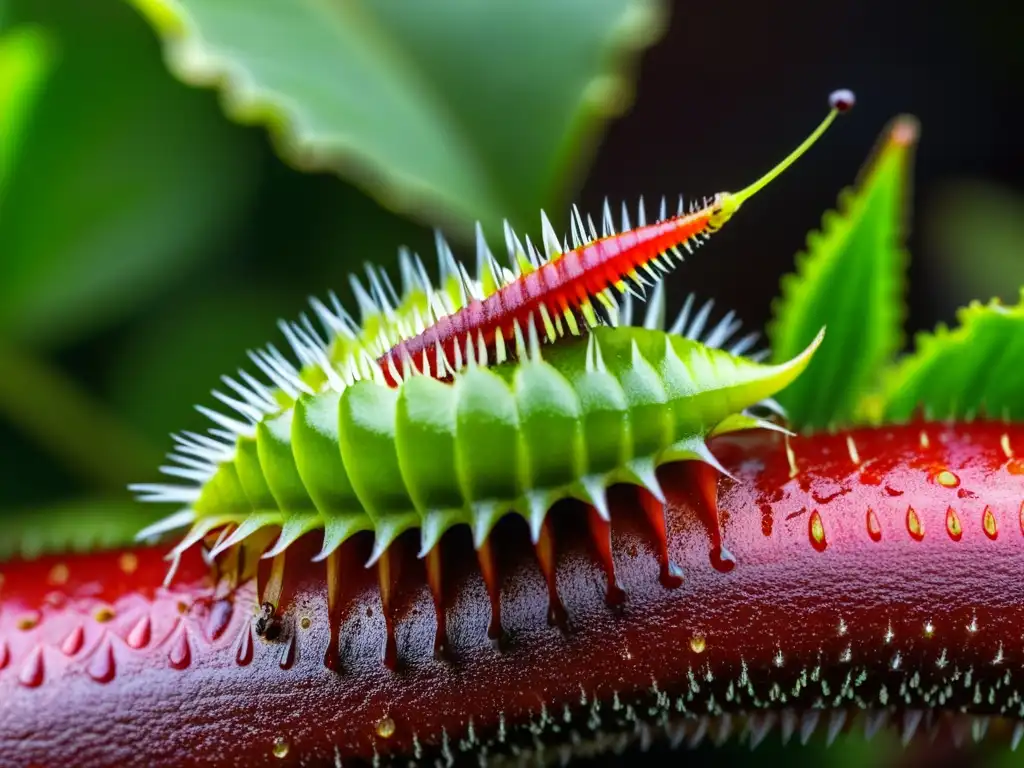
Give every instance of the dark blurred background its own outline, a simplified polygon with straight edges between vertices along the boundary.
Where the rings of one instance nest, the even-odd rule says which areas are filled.
[[[341,175],[294,170],[281,160],[263,128],[237,125],[225,116],[216,92],[185,86],[168,73],[158,36],[135,9],[117,0],[0,0],[0,32],[31,23],[48,33],[59,52],[30,121],[0,207],[0,511],[7,530],[55,509],[86,518],[132,520],[156,513],[130,503],[124,483],[152,480],[171,431],[205,426],[191,404],[209,401],[218,376],[245,364],[244,350],[279,338],[274,321],[306,310],[305,298],[335,289],[350,304],[347,274],[368,259],[393,268],[397,246],[408,243],[434,265],[430,216],[392,214]],[[596,215],[606,194],[615,202],[739,189],[776,162],[822,118],[830,90],[847,86],[858,93],[858,105],[827,137],[670,280],[670,312],[691,289],[737,311],[750,327],[763,328],[781,277],[841,188],[851,183],[884,125],[898,113],[914,113],[923,123],[913,195],[908,329],[914,331],[955,319],[955,309],[973,298],[1015,300],[1024,281],[1024,154],[1020,143],[1024,72],[1024,25],[1014,2],[975,4],[918,0],[791,0],[785,4],[672,2],[664,35],[638,59],[634,103],[608,124],[597,148],[537,196],[563,227],[569,201]],[[508,120],[528,120],[515,93],[508,94]],[[514,56],[535,57],[530,39],[520,39]],[[851,747],[829,753],[833,762],[860,754]],[[473,257],[456,226],[456,253]],[[539,219],[515,221],[536,236]]]

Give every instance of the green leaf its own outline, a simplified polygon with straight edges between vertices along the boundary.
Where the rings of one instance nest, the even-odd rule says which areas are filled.
[[[904,115],[891,122],[853,189],[844,190],[839,197],[838,211],[829,211],[823,218],[822,231],[809,234],[807,252],[798,256],[796,273],[783,277],[780,297],[773,306],[774,319],[768,330],[775,359],[784,361],[806,346],[824,324],[827,328],[826,341],[804,374],[779,397],[795,428],[819,428],[848,423],[859,417],[862,398],[877,385],[880,372],[902,346],[903,295],[906,258],[903,248],[905,210],[909,196],[911,156],[919,133],[916,119]]]
[[[90,552],[132,545],[138,529],[154,520],[153,512],[143,505],[125,500],[89,499],[69,502],[52,506],[28,509],[3,517],[4,533],[0,540],[0,562],[16,557],[31,559],[47,554],[71,552]]]
[[[446,218],[462,226],[476,218],[491,226],[503,218],[535,222],[538,208],[563,196],[570,170],[594,147],[597,122],[622,111],[631,97],[631,79],[622,67],[624,56],[650,44],[662,30],[662,0],[522,0],[516,3],[471,2],[467,0],[378,0],[374,2],[309,0],[131,0],[165,37],[170,68],[190,84],[221,86],[229,113],[237,120],[271,126],[283,154],[303,169],[337,171],[398,212]]]
[[[11,22],[45,25],[61,57],[40,96],[0,206],[0,333],[26,344],[64,344],[81,337],[143,303],[198,261],[223,247],[225,236],[239,226],[253,193],[259,153],[258,141],[224,120],[213,98],[178,84],[164,69],[157,41],[131,8],[116,2],[67,3],[62,0],[20,0],[7,6]]]
[[[0,200],[3,199],[5,184],[13,168],[22,137],[27,126],[40,88],[53,64],[52,43],[44,31],[33,27],[23,27],[4,34],[0,39]]]
[[[916,339],[916,349],[891,370],[886,378],[885,397],[882,412],[886,421],[905,421],[921,409],[928,418],[940,419],[986,415],[1016,420],[1024,419],[1024,289],[1021,290],[1021,303],[1009,308],[996,299],[986,305],[976,302],[958,311],[959,327],[952,330],[941,324],[934,333],[920,333]]]

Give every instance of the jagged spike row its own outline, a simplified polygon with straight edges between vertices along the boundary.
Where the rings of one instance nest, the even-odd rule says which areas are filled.
[[[405,250],[398,252],[403,294],[399,296],[385,270],[367,265],[365,284],[352,274],[350,284],[362,321],[357,325],[332,293],[331,306],[315,300],[310,304],[332,341],[325,341],[306,317],[280,326],[301,368],[297,368],[272,344],[249,355],[273,390],[248,375],[222,381],[231,393],[215,391],[213,396],[231,411],[231,416],[198,407],[214,424],[205,440],[180,435],[165,474],[198,483],[194,486],[144,484],[133,487],[145,499],[192,505],[201,500],[204,482],[216,483],[221,460],[233,445],[238,460],[251,461],[256,433],[260,434],[260,451],[272,449],[264,442],[278,411],[298,406],[299,398],[348,389],[363,381],[375,382],[385,391],[412,376],[433,373],[437,379],[472,373],[493,354],[497,362],[516,357],[525,363],[542,360],[542,346],[566,335],[579,336],[597,325],[632,325],[633,297],[643,300],[653,290],[643,326],[649,331],[665,327],[665,299],[662,278],[682,256],[710,238],[743,204],[804,153],[835,117],[852,104],[852,94],[840,91],[831,98],[831,113],[802,144],[769,172],[737,193],[722,193],[690,209],[695,213],[666,219],[667,203],[659,205],[663,218],[649,225],[642,199],[635,216],[641,228],[635,229],[625,204],[620,221],[628,236],[608,242],[617,233],[608,201],[602,206],[601,240],[589,215],[585,226],[578,209],[573,209],[569,226],[576,249],[566,254],[567,238],[560,244],[548,215],[541,214],[541,250],[526,236],[521,241],[507,221],[503,227],[511,268],[501,268],[477,229],[476,280],[459,261],[438,231],[435,240],[440,281],[434,289],[419,257]],[[739,329],[731,312],[704,336],[712,310],[710,301],[690,316],[692,297],[670,330],[707,342],[682,348],[686,363],[666,336],[665,366],[678,366],[674,376],[716,379],[718,363],[740,378],[753,400],[736,403],[741,409],[778,390],[772,386],[802,370],[820,339],[787,366],[743,369],[736,355],[702,359],[715,345],[748,353],[756,340],[752,334],[730,342]],[[702,439],[720,432],[774,425],[746,413],[715,413],[715,421],[658,455],[665,461],[695,459],[719,467]],[[654,476],[655,460],[649,455],[616,469],[617,477],[645,488],[654,501],[665,499]],[[213,504],[174,551],[178,552],[227,522],[240,522],[239,513]],[[282,505],[274,495],[259,503],[276,511],[251,516],[218,546],[241,540],[243,527],[252,531],[281,519]],[[530,498],[527,517],[537,540],[550,499]],[[412,523],[400,521],[381,531],[376,516],[370,526],[381,535],[377,553]],[[268,497],[273,480],[265,478],[245,494]],[[498,311],[503,325],[488,327],[492,338],[483,339],[481,325]],[[601,350],[595,341],[587,363],[600,371]],[[632,337],[633,365],[650,367]],[[393,411],[370,408],[363,418],[395,417]],[[519,298],[508,307],[499,304],[506,288]],[[142,532],[144,536],[166,528],[166,520]],[[510,285],[522,275],[528,275],[517,289]],[[364,439],[379,439],[380,432],[371,430]],[[529,273],[545,269],[530,283]],[[217,489],[232,499],[230,487]],[[182,521],[189,509],[172,518]],[[418,515],[430,512],[416,504]],[[350,536],[333,531],[331,538]],[[359,422],[348,428],[358,433]]]
[[[173,435],[177,450],[168,456],[171,463],[160,469],[165,475],[202,484],[211,477],[220,463],[233,457],[237,437],[252,438],[256,424],[279,411],[283,405],[274,398],[272,387],[285,394],[289,401],[314,392],[301,373],[273,344],[263,350],[249,351],[249,357],[269,382],[269,387],[242,369],[235,378],[224,376],[222,382],[237,398],[214,389],[213,396],[235,414],[228,415],[201,405],[195,407],[216,425],[209,436],[186,433]],[[304,314],[299,323],[279,321],[279,328],[304,369],[314,368],[321,374],[328,388],[339,391],[361,379],[383,381],[383,372],[371,353],[364,350],[341,362],[332,361],[330,347]],[[668,332],[760,362],[768,355],[766,349],[748,354],[759,337],[757,331],[735,338],[742,326],[731,311],[710,328],[706,327],[715,302],[709,299],[694,313],[696,297],[691,292]],[[551,338],[532,313],[524,325],[517,323],[514,343],[497,351],[495,363],[511,357],[518,359],[540,359],[542,342]],[[370,292],[359,285],[361,312],[367,317],[394,314],[404,301],[391,295],[390,281],[378,274],[372,278]],[[327,333],[349,340],[357,338],[360,330],[331,292],[330,307],[315,298],[310,302]],[[439,354],[448,374],[457,373],[467,362],[486,366],[491,362],[482,336],[464,338],[452,359]],[[198,497],[198,487],[139,483],[131,487],[145,501],[191,503]],[[650,297],[643,328],[665,330],[665,284],[658,281]],[[618,303],[609,297],[612,310],[602,315],[605,324],[614,327],[633,325],[633,295],[626,292]],[[448,255],[452,252],[440,236],[438,242],[446,276],[463,284],[474,282],[473,294],[481,283],[470,280],[464,267]],[[421,259],[406,252],[404,271],[406,290],[424,291],[424,272]],[[500,268],[479,231],[477,261],[497,281]],[[780,407],[769,399],[758,404],[783,416]],[[590,344],[587,352],[600,360],[600,346]],[[392,378],[403,379],[396,367],[391,369]],[[582,227],[577,209],[572,217]],[[427,292],[439,293],[427,283]],[[500,276],[503,282],[511,278],[507,273]],[[416,372],[416,365],[404,369]]]

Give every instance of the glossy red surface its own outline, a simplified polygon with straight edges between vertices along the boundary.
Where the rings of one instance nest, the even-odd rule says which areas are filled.
[[[683,581],[669,589],[649,516],[631,488],[612,489],[612,575],[601,542],[607,531],[586,509],[563,505],[554,511],[540,563],[554,564],[555,586],[566,617],[549,624],[550,586],[519,520],[503,520],[492,541],[501,593],[501,642],[489,640],[490,600],[465,531],[446,536],[439,577],[446,614],[447,657],[435,658],[435,606],[423,565],[410,541],[398,541],[387,584],[397,654],[394,670],[382,663],[386,637],[378,573],[363,569],[369,541],[346,543],[334,565],[309,563],[319,542],[303,540],[288,552],[278,609],[260,635],[255,628],[268,571],[230,592],[191,551],[170,588],[163,588],[165,547],[3,564],[0,592],[0,765],[324,764],[395,755],[462,759],[516,744],[557,743],[577,736],[582,746],[607,733],[642,734],[647,727],[687,720],[699,728],[727,713],[752,714],[747,726],[756,732],[782,711],[809,730],[858,710],[891,712],[916,726],[919,713],[964,712],[1020,720],[1024,714],[1020,683],[1024,652],[1024,471],[1015,450],[1024,454],[1024,425],[978,424],[896,427],[792,439],[760,434],[717,440],[712,447],[736,479],[711,483],[677,464],[659,473],[667,492],[667,553]],[[627,597],[619,609],[606,604],[606,589],[617,582]],[[337,581],[327,584],[328,568],[337,567]]]

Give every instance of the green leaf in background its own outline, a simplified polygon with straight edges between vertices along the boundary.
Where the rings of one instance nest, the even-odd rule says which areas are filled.
[[[917,120],[903,115],[889,125],[854,187],[840,194],[838,209],[824,215],[822,231],[809,234],[807,251],[797,257],[796,273],[783,277],[780,297],[773,306],[773,322],[767,328],[775,360],[786,360],[810,341],[824,324],[827,331],[825,342],[804,374],[777,398],[786,409],[794,428],[820,428],[847,423],[857,417],[862,399],[876,384],[880,372],[902,345],[903,297],[906,258],[903,248],[905,212],[909,196],[911,156],[919,134]]]
[[[5,184],[10,173],[40,88],[53,64],[53,52],[51,42],[43,30],[32,27],[23,27],[0,34],[0,201],[3,200]]]
[[[240,121],[268,124],[278,137],[283,154],[303,169],[335,171],[353,180],[386,205],[401,212],[444,219],[463,227],[477,219],[492,227],[504,217],[533,226],[541,205],[563,202],[570,172],[593,147],[599,120],[621,112],[630,100],[632,83],[624,65],[629,55],[653,42],[663,28],[662,0],[524,0],[502,3],[473,0],[347,0],[131,0],[166,38],[170,68],[189,83],[221,86],[229,113]]]
[[[886,378],[885,397],[882,413],[887,421],[906,421],[921,407],[928,418],[941,419],[981,415],[1018,420],[1024,419],[1024,318],[1024,290],[1021,290],[1021,303],[1009,308],[996,299],[985,306],[976,301],[958,312],[959,326],[952,330],[941,324],[933,334],[923,333],[916,336],[916,350],[898,363]]]
[[[964,180],[945,184],[930,195],[931,202],[925,213],[923,225],[923,238],[929,264],[935,264],[928,274],[937,286],[937,292],[954,307],[965,305],[977,297],[998,297],[1007,302],[1015,301],[1016,287],[1024,283],[1024,196],[1008,187],[982,180]]]
[[[47,507],[36,507],[13,514],[0,513],[3,524],[3,534],[0,538],[0,562],[16,557],[31,559],[50,553],[89,552],[132,545],[139,529],[154,521],[154,512],[135,502],[104,500],[83,500]]]
[[[63,0],[18,0],[7,4],[8,23],[39,23],[54,37],[61,58],[36,103],[31,130],[25,133],[0,209],[0,334],[27,344],[67,344],[142,304],[200,259],[224,247],[224,237],[239,227],[252,195],[259,156],[257,138],[225,121],[210,96],[184,87],[165,73],[157,41],[131,8],[119,2],[67,2]]]

